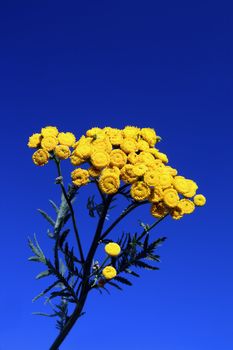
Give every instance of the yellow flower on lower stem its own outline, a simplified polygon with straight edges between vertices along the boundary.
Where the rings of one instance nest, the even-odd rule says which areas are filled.
[[[113,279],[115,276],[116,278],[117,273],[116,269],[114,267],[110,266],[106,266],[102,271],[103,276],[108,280]]]
[[[137,181],[132,184],[130,192],[133,199],[134,199],[137,201],[141,201],[147,199],[149,199],[148,198],[150,194],[150,188],[145,182],[141,181]]]
[[[133,171],[133,165],[131,164],[127,164],[122,168],[121,169],[121,179],[126,183],[132,183],[136,181],[138,177],[136,176],[135,175]]]
[[[73,184],[74,184],[79,187],[85,185],[89,182],[89,174],[87,170],[86,169],[78,168],[73,171],[72,170],[71,176]]]
[[[58,134],[59,133],[57,127],[53,126],[47,126],[43,128],[42,127],[41,132],[42,136],[44,137],[48,136],[52,136],[56,137]]]
[[[194,211],[195,207],[194,203],[191,200],[187,199],[181,199],[177,205],[177,207],[181,208],[182,212],[185,214],[190,214]]]
[[[73,133],[69,132],[62,132],[58,134],[58,138],[59,142],[61,145],[65,145],[69,147],[73,147],[76,141],[75,135]]]
[[[108,194],[113,194],[117,192],[120,186],[120,180],[118,175],[113,173],[109,173],[105,175],[101,175],[99,179],[99,187],[102,192]]]
[[[47,137],[43,137],[43,139],[41,141],[41,147],[47,150],[47,151],[51,151],[54,150],[58,143],[58,139],[56,137],[52,136],[45,136]]]
[[[91,158],[92,165],[96,168],[99,169],[103,168],[109,165],[110,161],[110,157],[109,154],[105,151],[96,151],[92,153]]]
[[[42,166],[48,163],[49,157],[49,152],[47,150],[43,149],[40,149],[38,150],[34,153],[32,157],[34,164],[39,165],[37,166]]]
[[[121,247],[116,243],[115,242],[111,242],[105,245],[105,251],[109,256],[114,257],[118,256],[119,255],[121,251]]]
[[[36,133],[31,136],[29,138],[28,144],[27,144],[29,148],[36,148],[40,146],[41,141],[42,137],[40,133]]]
[[[194,204],[197,206],[204,206],[206,202],[206,199],[204,195],[200,194],[196,195],[195,195],[194,199],[192,200],[194,200]]]
[[[178,172],[177,171],[176,169],[171,167],[172,166],[166,166],[165,168],[168,173],[173,176],[176,176]]]
[[[64,160],[70,157],[71,153],[69,147],[64,145],[57,145],[55,148],[54,152],[56,156],[60,159]]]
[[[121,168],[126,164],[127,160],[127,157],[125,153],[121,150],[119,149],[115,149],[111,151],[110,156],[110,165],[115,166],[119,167],[117,168]]]

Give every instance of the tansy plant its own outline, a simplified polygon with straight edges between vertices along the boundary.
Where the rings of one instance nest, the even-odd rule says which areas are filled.
[[[88,294],[93,290],[103,291],[113,287],[121,290],[121,284],[132,285],[127,276],[139,277],[136,268],[143,268],[153,270],[159,269],[153,264],[159,262],[158,247],[165,239],[164,237],[153,240],[150,236],[150,231],[169,214],[175,220],[181,219],[184,215],[192,213],[197,206],[203,206],[206,200],[202,194],[196,194],[198,187],[194,181],[178,174],[176,169],[168,165],[168,157],[157,149],[157,144],[160,139],[153,128],[140,128],[132,126],[127,126],[121,130],[109,127],[101,128],[96,127],[89,130],[77,140],[73,133],[67,132],[59,132],[55,126],[47,126],[42,128],[40,133],[33,134],[29,139],[28,146],[36,149],[32,156],[33,162],[39,167],[51,162],[55,163],[57,170],[56,184],[60,187],[62,196],[60,206],[50,201],[55,211],[55,219],[51,217],[42,210],[39,211],[48,221],[52,228],[48,233],[53,243],[53,253],[50,257],[46,257],[35,236],[33,240],[29,239],[29,245],[34,255],[28,260],[43,263],[47,269],[38,275],[37,279],[48,276],[54,276],[54,281],[33,300],[44,296],[53,309],[51,314],[39,314],[57,318],[57,326],[59,333],[49,350],[58,349],[82,313]],[[99,192],[97,202],[92,194],[87,201],[87,208],[91,217],[98,217],[98,222],[87,252],[84,251],[74,209],[73,202],[79,191],[84,191],[84,186],[93,184]],[[140,223],[140,232],[134,234],[117,232],[116,227],[129,213],[143,205],[148,205],[152,217],[156,219],[150,224]],[[106,219],[115,202],[121,196],[125,197],[129,203],[114,221],[110,218],[108,226]],[[71,185],[66,186],[62,175],[61,164],[66,159],[72,163],[74,169],[71,173]],[[105,251],[106,258],[99,262],[98,255],[98,249]],[[74,234],[77,245],[73,247],[69,238]],[[110,235],[114,230],[117,238],[113,241]]]

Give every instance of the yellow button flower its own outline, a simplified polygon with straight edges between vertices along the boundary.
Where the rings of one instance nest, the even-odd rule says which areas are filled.
[[[159,172],[155,170],[148,170],[150,171],[146,171],[146,173],[144,175],[144,182],[149,186],[160,186],[160,180],[159,176],[160,176]]]
[[[179,201],[179,197],[177,192],[176,190],[172,188],[167,188],[169,189],[164,190],[163,195],[163,200],[166,205],[171,208],[172,208],[176,207]]]
[[[103,168],[109,165],[110,161],[110,157],[109,154],[105,151],[96,151],[92,153],[91,158],[92,165],[96,168],[99,169]]]
[[[186,179],[182,176],[175,176],[173,181],[173,185],[175,188],[179,193],[184,194],[188,192],[190,188],[189,185],[189,184]]]
[[[206,199],[204,195],[200,194],[196,195],[195,195],[194,199],[192,200],[194,200],[194,204],[197,206],[204,206],[206,202]]]
[[[131,138],[137,139],[140,132],[140,129],[138,127],[132,126],[126,126],[122,131],[122,133],[125,138],[128,137],[133,137]]]
[[[187,199],[181,199],[177,205],[177,207],[181,208],[182,212],[185,214],[190,214],[194,211],[195,207],[194,203],[191,200]]]
[[[37,166],[42,166],[48,163],[49,158],[49,154],[47,150],[43,149],[40,149],[38,150],[34,153],[32,157],[34,164],[39,165]]]
[[[76,155],[80,158],[84,159],[88,159],[91,156],[92,152],[92,148],[91,144],[87,142],[88,143],[85,143],[81,144],[83,143],[77,144],[79,145],[75,148],[74,153],[74,155]]]
[[[71,156],[70,157],[71,164],[75,166],[78,166],[85,162],[85,160],[77,155],[76,156],[75,152],[72,152]]]
[[[146,140],[141,139],[139,141],[138,139],[137,147],[139,151],[147,151],[149,150],[149,146],[148,142],[144,141]]]
[[[108,280],[113,279],[115,276],[116,278],[117,273],[116,269],[114,267],[110,266],[106,266],[103,270],[102,273],[104,277]]]
[[[186,182],[188,186],[188,191],[183,193],[184,196],[190,198],[194,196],[195,195],[198,188],[197,184],[193,181],[189,179],[187,179]]]
[[[43,137],[52,136],[56,137],[58,134],[59,133],[57,127],[51,126],[47,126],[41,129],[41,133]]]
[[[56,137],[52,136],[46,136],[45,138],[44,136],[41,142],[41,147],[47,150],[47,151],[51,151],[54,150],[58,143],[58,139]]]
[[[91,144],[93,148],[93,151],[107,151],[105,152],[110,153],[112,149],[112,145],[108,137],[103,137],[105,138],[98,138],[94,140]]]
[[[147,141],[150,146],[154,146],[156,144],[157,138],[155,130],[151,128],[142,128],[140,133],[142,137],[145,141]]]
[[[104,136],[104,132],[101,128],[97,127],[94,127],[92,128],[88,130],[87,129],[86,136],[91,137]]]
[[[165,188],[170,187],[173,181],[173,177],[169,174],[165,172],[164,174],[163,172],[159,174],[159,185],[163,188]]]
[[[89,181],[89,173],[86,169],[78,168],[73,171],[72,170],[71,176],[73,184],[74,184],[79,187],[83,185],[86,185]]]
[[[154,163],[155,160],[152,154],[146,151],[142,151],[138,156],[138,162],[140,163],[144,163],[144,164],[149,166]]]
[[[105,251],[109,256],[114,257],[118,256],[119,255],[121,251],[121,248],[117,243],[111,242],[105,245]]]
[[[132,164],[136,164],[138,161],[138,154],[134,152],[130,152],[132,153],[128,154],[128,162]]]
[[[135,176],[143,176],[148,169],[148,167],[143,163],[138,163],[134,165],[133,168],[133,172]]]
[[[120,145],[120,147],[126,154],[130,154],[129,153],[137,151],[138,147],[137,141],[134,138],[130,137],[126,137],[126,139],[125,137]]]
[[[126,164],[127,160],[127,157],[125,153],[121,150],[119,149],[115,149],[111,151],[110,156],[110,165],[115,166],[119,167],[117,168],[121,168]]]
[[[181,208],[177,207],[173,208],[170,212],[170,213],[173,219],[178,220],[182,218],[183,216],[183,212]]]
[[[36,133],[31,136],[29,138],[28,144],[27,144],[29,148],[36,148],[40,146],[41,141],[42,137],[40,133]]]
[[[102,192],[108,194],[113,194],[117,192],[120,186],[120,180],[118,175],[114,174],[108,174],[104,175],[101,175],[99,181],[99,187]]]
[[[69,147],[73,147],[76,141],[76,139],[73,133],[69,132],[62,132],[58,134],[58,138],[59,142],[61,145],[65,145]]]
[[[147,184],[142,181],[138,181],[132,184],[130,192],[133,199],[137,200],[135,201],[140,201],[144,200],[148,198],[150,194],[150,188]]]
[[[69,158],[71,154],[69,147],[64,145],[57,145],[54,151],[55,154],[58,158],[63,160]]]
[[[132,183],[136,181],[138,177],[134,174],[133,169],[133,165],[131,164],[127,164],[122,168],[121,169],[121,179],[126,183]]]

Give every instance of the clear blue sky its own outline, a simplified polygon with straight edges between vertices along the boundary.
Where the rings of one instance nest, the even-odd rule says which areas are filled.
[[[57,332],[54,327],[54,320],[32,316],[32,311],[44,311],[43,303],[32,304],[31,299],[43,289],[45,281],[34,281],[34,275],[40,271],[39,266],[28,262],[27,236],[35,232],[45,250],[49,251],[50,243],[46,237],[47,225],[35,210],[39,207],[49,211],[48,198],[58,199],[57,189],[54,184],[55,170],[52,166],[37,168],[31,163],[31,152],[26,146],[28,136],[48,124],[56,125],[62,130],[72,131],[79,136],[89,127],[109,125],[122,128],[126,124],[154,127],[163,138],[160,148],[169,155],[171,164],[179,169],[181,173],[197,181],[201,192],[207,196],[208,205],[178,222],[169,219],[152,234],[169,237],[160,250],[162,261],[158,272],[144,272],[133,287],[125,287],[124,293],[113,291],[111,296],[92,294],[86,307],[87,315],[82,318],[61,349],[68,350],[78,349],[117,350],[150,348],[160,350],[233,350],[233,309],[232,252],[233,241],[232,230],[232,136],[233,48],[232,3],[228,1],[100,1],[2,1],[0,5],[0,53],[1,179],[1,277],[0,300],[1,319],[0,334],[0,350],[35,350],[48,349]],[[134,232],[138,217],[152,223],[152,218],[145,212],[138,212],[127,221]],[[78,221],[84,238],[91,239],[91,233],[80,216]]]

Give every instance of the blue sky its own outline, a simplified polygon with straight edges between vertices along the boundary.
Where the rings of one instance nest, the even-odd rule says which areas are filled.
[[[46,125],[56,125],[60,130],[73,131],[78,137],[92,126],[107,126],[122,127],[126,124],[153,127],[163,139],[159,149],[168,154],[172,166],[177,167],[182,174],[197,181],[200,189],[207,197],[207,206],[178,222],[167,219],[152,235],[169,237],[160,249],[161,259],[160,270],[155,272],[143,272],[141,280],[135,280],[134,287],[125,287],[124,292],[112,291],[111,295],[92,294],[85,308],[86,312],[60,350],[83,349],[140,349],[144,347],[161,350],[229,350],[233,348],[232,329],[233,325],[232,238],[232,136],[233,48],[232,5],[230,1],[143,1],[80,1],[0,2],[0,57],[1,173],[1,274],[0,307],[1,311],[0,350],[12,350],[18,348],[26,350],[48,349],[57,334],[53,320],[32,316],[32,311],[44,311],[43,303],[32,304],[31,299],[43,289],[44,281],[35,281],[34,277],[41,269],[28,261],[27,237],[35,232],[45,251],[49,252],[50,244],[46,236],[47,225],[36,211],[37,207],[49,210],[48,198],[59,200],[58,188],[54,185],[55,170],[51,165],[39,169],[31,163],[31,152],[26,146],[28,136]],[[83,240],[91,239],[91,228],[84,223],[81,201],[77,201],[76,210],[81,213],[78,221]],[[134,232],[139,218],[147,222],[153,222],[147,211],[138,211],[125,222]],[[86,188],[81,195],[82,200],[89,193]]]

